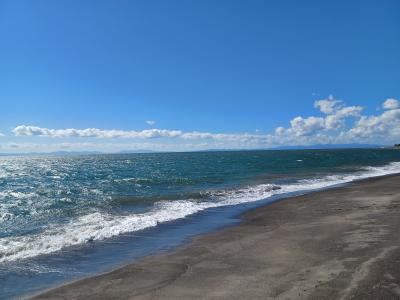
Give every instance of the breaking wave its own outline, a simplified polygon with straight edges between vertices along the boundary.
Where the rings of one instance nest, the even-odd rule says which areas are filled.
[[[381,167],[366,167],[357,172],[350,174],[330,175],[319,178],[298,180],[296,183],[278,185],[268,184],[261,184],[233,190],[224,190],[209,192],[209,199],[188,199],[169,201],[157,201],[148,212],[123,215],[118,215],[101,212],[93,212],[83,216],[75,218],[63,225],[59,224],[49,228],[40,233],[20,236],[13,236],[0,238],[0,262],[7,262],[52,253],[70,246],[82,244],[92,241],[105,239],[125,233],[137,231],[156,226],[162,223],[179,219],[210,208],[233,205],[266,199],[272,196],[295,192],[315,190],[366,178],[391,174],[400,172],[400,162],[394,162]],[[6,197],[3,193],[0,197]],[[25,197],[22,194],[16,196]]]

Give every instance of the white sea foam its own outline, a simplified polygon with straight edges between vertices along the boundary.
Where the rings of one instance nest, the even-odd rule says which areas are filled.
[[[156,203],[152,210],[145,213],[120,216],[96,212],[77,218],[62,226],[56,226],[46,230],[40,234],[34,235],[7,237],[0,239],[0,262],[6,262],[52,253],[67,247],[85,243],[90,241],[106,239],[124,233],[137,231],[156,226],[161,223],[176,220],[209,208],[232,205],[265,199],[272,196],[286,193],[319,189],[360,179],[396,173],[400,173],[400,162],[394,162],[382,167],[368,167],[358,173],[326,176],[319,179],[310,179],[302,180],[296,183],[279,186],[268,184],[263,184],[236,190],[220,192],[212,194],[212,201],[181,200],[177,201],[161,201]]]
[[[0,223],[7,221],[14,218],[14,214],[12,210],[20,207],[22,203],[26,204],[29,208],[29,214],[33,215],[37,213],[35,206],[33,203],[34,199],[38,196],[36,193],[30,192],[21,192],[9,190],[4,191],[0,192]],[[1,257],[1,251],[0,254]]]
[[[0,200],[10,197],[17,199],[28,199],[37,196],[37,194],[36,193],[28,192],[18,192],[7,190],[6,191],[0,192]]]

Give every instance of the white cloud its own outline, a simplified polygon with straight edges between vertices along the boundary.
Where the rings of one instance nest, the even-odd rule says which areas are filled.
[[[318,131],[323,130],[325,126],[324,121],[324,119],[320,117],[312,117],[304,118],[300,116],[298,116],[290,121],[291,127],[288,132],[295,135],[296,136],[305,136],[314,134]]]
[[[5,135],[0,132],[0,137],[4,136]]]
[[[314,103],[314,107],[319,109],[322,113],[326,115],[325,117],[310,116],[305,118],[300,116],[296,117],[290,121],[291,128],[286,129],[282,127],[278,127],[275,131],[277,135],[283,135],[283,134],[295,136],[295,137],[316,135],[318,133],[329,131],[334,131],[344,127],[346,119],[350,117],[359,117],[363,109],[361,106],[345,106],[343,101],[334,99],[332,95],[327,99],[319,100]]]
[[[341,100],[335,100],[331,94],[328,98],[329,99],[324,99],[316,101],[315,100],[314,107],[319,109],[322,113],[327,114],[333,114],[334,112],[342,107],[343,103]]]
[[[33,126],[22,125],[15,127],[12,131],[15,136],[37,136],[57,138],[101,138],[105,139],[112,138],[139,139],[166,138],[180,138],[186,140],[193,140],[206,139],[218,141],[230,142],[247,143],[251,144],[260,143],[266,143],[270,139],[270,135],[254,135],[246,133],[231,134],[227,133],[219,133],[199,132],[195,131],[191,132],[184,132],[180,130],[153,129],[138,131],[110,130],[103,130],[95,128],[79,129],[70,128],[68,129],[52,129]]]
[[[156,121],[152,120],[147,120],[146,123],[151,126],[155,125],[156,123]]]
[[[286,131],[286,130],[285,128],[280,126],[281,127],[277,127],[275,130],[275,134],[279,136],[284,135]]]
[[[343,101],[337,100],[330,96],[329,98],[316,101],[314,105],[320,111],[318,116],[298,116],[290,120],[288,128],[280,126],[276,128],[274,134],[248,133],[212,133],[208,132],[161,129],[151,129],[139,131],[131,130],[106,130],[95,128],[77,129],[73,128],[65,129],[54,129],[25,125],[16,126],[12,131],[15,136],[39,136],[53,138],[81,138],[86,142],[92,138],[105,139],[115,139],[112,143],[71,143],[71,147],[76,147],[80,145],[89,149],[133,149],[142,148],[169,151],[186,150],[216,149],[221,148],[244,149],[265,148],[283,145],[303,145],[341,143],[372,143],[387,144],[400,142],[400,110],[398,101],[394,99],[387,99],[382,106],[386,109],[379,115],[363,115],[363,106],[346,106]],[[119,138],[123,143],[115,141]]]
[[[382,107],[385,109],[389,110],[393,109],[397,109],[400,108],[400,104],[399,101],[393,98],[391,98],[387,99],[383,104]]]
[[[325,130],[336,130],[341,128],[345,126],[345,120],[350,117],[358,117],[360,116],[363,109],[361,106],[350,106],[348,107],[342,107],[341,109],[337,110],[332,114],[328,115],[325,119]]]
[[[182,135],[182,131],[178,130],[170,130],[152,129],[140,131],[109,130],[104,130],[96,128],[78,129],[71,128],[67,129],[51,129],[34,126],[21,125],[16,127],[11,131],[17,136],[42,136],[62,138],[69,137],[83,137],[112,138],[158,138],[163,137],[170,138],[174,138]]]
[[[397,142],[400,138],[400,109],[393,109],[382,112],[384,113],[376,116],[363,116],[356,122],[352,128],[345,132],[341,133],[341,138],[346,138],[346,140],[361,141],[372,141],[376,142],[383,143]]]

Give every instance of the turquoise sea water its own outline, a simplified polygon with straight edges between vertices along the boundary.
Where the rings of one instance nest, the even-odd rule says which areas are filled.
[[[209,230],[228,223],[222,221],[229,212],[237,212],[272,199],[294,193],[323,188],[364,178],[400,172],[400,151],[389,149],[366,149],[362,150],[317,150],[173,153],[102,155],[67,157],[0,157],[0,298],[14,297],[34,290],[38,286],[44,287],[116,265],[117,259],[105,263],[104,259],[117,249],[128,260],[130,254],[145,255],[151,243],[154,250],[178,243],[183,237]],[[85,270],[81,275],[73,265],[77,260],[80,264],[78,269]],[[87,259],[77,259],[75,255],[81,257],[90,256],[90,264]],[[100,260],[104,268],[98,267]]]

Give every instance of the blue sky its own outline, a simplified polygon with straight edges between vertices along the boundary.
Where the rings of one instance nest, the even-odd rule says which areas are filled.
[[[0,152],[71,150],[90,150],[117,151],[126,149],[191,150],[214,148],[260,148],[284,145],[323,143],[387,143],[400,142],[399,80],[400,60],[400,1],[394,1],[100,1],[36,1],[0,0],[0,134]],[[390,104],[383,107],[384,100]]]

